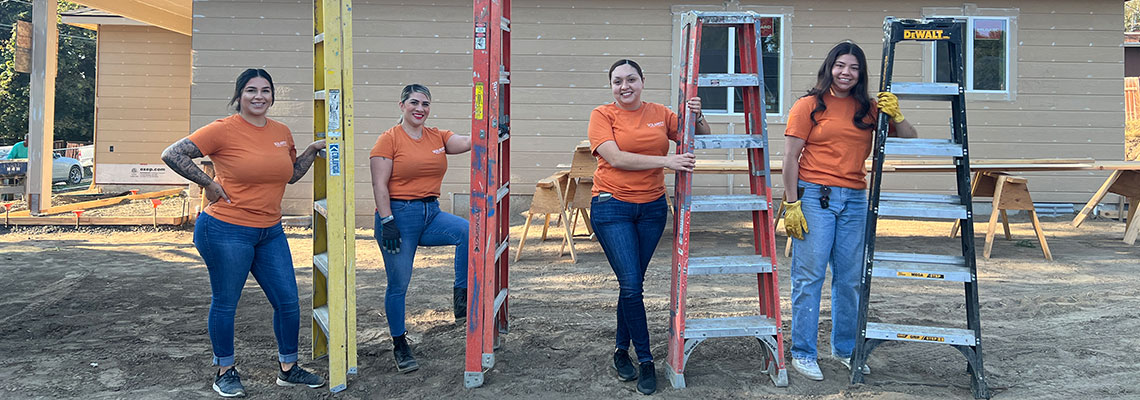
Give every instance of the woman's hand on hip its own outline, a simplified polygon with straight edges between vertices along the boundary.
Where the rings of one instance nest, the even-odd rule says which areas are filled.
[[[682,154],[669,154],[665,156],[665,160],[664,167],[677,171],[692,172],[695,166],[695,155],[692,153],[686,153]]]
[[[209,203],[213,203],[223,199],[228,203],[232,203],[232,202],[221,185],[215,181],[208,186],[204,188],[205,195]]]

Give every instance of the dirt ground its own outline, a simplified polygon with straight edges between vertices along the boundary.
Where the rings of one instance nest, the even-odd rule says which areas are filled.
[[[0,301],[0,398],[166,399],[217,398],[210,388],[211,355],[206,323],[210,294],[206,272],[188,229],[29,227],[0,229],[0,279],[6,295]],[[581,399],[640,398],[633,383],[617,382],[610,370],[617,284],[597,242],[578,240],[578,263],[558,257],[555,236],[539,245],[533,230],[521,261],[512,265],[511,328],[483,387],[469,390],[462,387],[464,334],[451,323],[451,248],[420,249],[408,301],[409,331],[421,369],[408,375],[395,372],[383,308],[384,270],[370,231],[357,232],[360,373],[350,378],[348,390],[332,396],[326,389],[281,388],[274,385],[275,353],[270,306],[252,278],[248,282],[236,319],[238,367],[248,392],[254,398],[432,399],[455,398],[510,399],[555,398]],[[1014,217],[1013,242],[999,237],[990,260],[978,259],[986,372],[997,399],[1081,398],[1140,398],[1135,350],[1140,347],[1140,247],[1122,244],[1123,223],[1092,219],[1074,230],[1065,217],[1044,222],[1055,261],[1044,261],[1027,221]],[[660,389],[655,398],[902,399],[972,399],[963,357],[950,347],[909,343],[886,343],[871,354],[868,384],[849,386],[846,370],[835,360],[821,359],[825,381],[809,381],[789,368],[790,387],[776,388],[759,370],[760,345],[749,339],[713,339],[698,346],[687,367],[688,389],[672,390],[664,374],[671,227],[667,229],[646,281],[646,301]],[[872,297],[872,321],[953,326],[965,324],[960,285],[878,279]],[[688,305],[693,317],[742,315],[755,306],[755,281],[744,277],[693,278]],[[881,250],[953,254],[959,241],[947,238],[950,223],[883,221],[878,244]],[[744,218],[699,216],[694,221],[694,254],[746,254],[750,249]],[[303,305],[311,302],[310,231],[288,229]],[[302,306],[301,363],[326,375],[326,362],[309,358],[311,324]],[[790,328],[788,260],[779,256],[783,324]],[[820,349],[828,349],[830,300],[825,291],[821,322]],[[986,229],[978,223],[978,247]]]

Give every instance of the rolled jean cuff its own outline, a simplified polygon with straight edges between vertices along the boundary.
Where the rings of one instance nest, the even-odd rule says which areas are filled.
[[[298,359],[298,353],[294,353],[286,355],[284,354],[279,354],[279,362],[284,363],[295,363]]]
[[[213,365],[221,367],[229,367],[235,365],[235,355],[224,357],[213,356]]]

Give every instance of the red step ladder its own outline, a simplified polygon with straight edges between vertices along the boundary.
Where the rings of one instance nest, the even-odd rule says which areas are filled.
[[[468,312],[466,326],[465,387],[473,388],[483,385],[485,370],[493,367],[500,334],[507,332],[508,260],[509,215],[510,139],[509,131],[510,75],[510,0],[474,0],[474,9],[472,142],[470,192],[470,219],[468,289]]]
[[[711,195],[699,196],[692,194],[692,173],[677,172],[675,182],[674,240],[667,363],[667,375],[674,388],[685,388],[684,367],[695,347],[705,339],[721,337],[756,337],[763,346],[762,366],[776,386],[787,386],[781,324],[778,280],[776,271],[774,225],[765,115],[764,87],[761,53],[760,15],[750,12],[704,12],[692,11],[682,17],[682,52],[685,56],[680,69],[680,95],[677,108],[684,137],[677,149],[678,154],[701,149],[746,149],[749,162],[750,194]],[[700,319],[686,319],[687,283],[691,275],[740,274],[755,275],[758,283],[759,306],[756,315]],[[690,218],[692,212],[726,212],[751,211],[753,226],[754,254],[695,256],[690,255]],[[742,88],[746,134],[695,135],[696,114],[685,110],[687,99],[696,95],[699,87],[719,87]],[[699,74],[701,33],[705,26],[724,26],[735,28],[741,70],[735,74]]]

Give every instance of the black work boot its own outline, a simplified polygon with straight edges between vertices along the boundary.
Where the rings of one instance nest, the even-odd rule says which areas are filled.
[[[613,368],[616,370],[619,381],[626,382],[633,380],[637,377],[637,371],[630,359],[627,350],[619,348],[615,350],[613,357]]]
[[[453,302],[454,316],[456,325],[461,325],[465,323],[467,315],[467,288],[453,288]]]
[[[655,367],[653,361],[647,361],[640,364],[640,373],[637,384],[637,390],[641,393],[647,395],[653,394],[656,390],[657,386],[657,382],[655,372]]]
[[[393,337],[394,350],[393,352],[396,363],[397,370],[400,372],[407,373],[414,371],[418,369],[418,364],[412,354],[412,351],[406,340],[406,334],[397,337]]]

